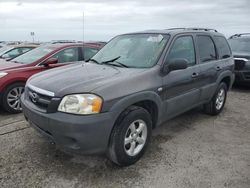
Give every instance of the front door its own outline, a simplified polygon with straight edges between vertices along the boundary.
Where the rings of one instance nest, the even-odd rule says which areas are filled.
[[[164,102],[164,108],[165,112],[164,114],[165,120],[169,119],[193,107],[199,103],[200,89],[198,85],[199,79],[199,72],[200,74],[199,66],[197,63],[195,50],[194,39],[192,35],[183,35],[175,38],[173,43],[167,56],[166,63],[167,63],[174,59],[186,59],[188,62],[188,68],[180,70],[173,71],[164,76],[163,80]]]

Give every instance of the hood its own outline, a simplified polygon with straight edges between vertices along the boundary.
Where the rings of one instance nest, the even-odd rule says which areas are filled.
[[[14,69],[20,67],[24,66],[23,65],[19,63],[15,63],[10,61],[7,61],[3,59],[0,59],[0,71],[5,71],[10,69]]]
[[[108,82],[115,82],[116,79],[127,71],[129,71],[129,69],[105,65],[100,65],[92,63],[77,63],[77,64],[65,66],[51,70],[40,73],[33,76],[29,79],[28,84],[36,87],[42,89],[52,92],[54,92],[56,96],[61,97],[68,94],[90,92],[97,88],[102,86]],[[131,71],[138,71],[138,69],[131,69]]]
[[[233,54],[235,58],[245,58],[249,60],[250,60],[250,52],[234,52]]]

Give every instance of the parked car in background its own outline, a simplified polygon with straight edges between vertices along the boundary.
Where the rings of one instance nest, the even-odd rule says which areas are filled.
[[[49,139],[56,143],[64,151],[90,154],[97,153],[106,154],[115,163],[121,166],[131,165],[140,159],[145,151],[150,139],[152,129],[160,125],[164,122],[182,113],[203,104],[205,112],[212,115],[217,115],[222,111],[226,101],[227,92],[231,87],[234,80],[234,60],[226,38],[215,30],[198,28],[177,29],[146,31],[121,35],[114,38],[84,65],[77,64],[48,71],[33,76],[27,83],[24,94],[21,99],[24,113],[26,118],[35,129]]]
[[[4,41],[0,41],[0,47],[1,49],[4,45],[5,47],[5,45]]]
[[[12,113],[17,113],[22,111],[20,104],[20,97],[24,90],[25,83],[29,77],[36,73],[60,66],[67,65],[72,63],[89,59],[96,54],[98,50],[103,46],[98,43],[94,44],[85,44],[83,47],[83,44],[76,43],[74,44],[54,44],[44,45],[39,47],[20,56],[15,58],[10,61],[0,62],[0,103],[5,110]],[[51,78],[47,78],[48,82]],[[63,80],[59,81],[63,83]]]
[[[38,47],[38,45],[30,44],[22,44],[20,45],[9,45],[1,48],[0,51],[0,59],[10,60],[23,54],[37,47]]]
[[[243,34],[236,34],[232,36],[228,39],[230,45],[232,49],[235,61],[235,73],[236,77],[235,82],[239,84],[250,84],[250,33],[245,33]]]

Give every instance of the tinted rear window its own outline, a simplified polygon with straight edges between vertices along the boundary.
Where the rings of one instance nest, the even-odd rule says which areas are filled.
[[[200,61],[202,63],[208,62],[214,60],[216,60],[217,59],[216,54],[215,46],[210,36],[197,36],[197,43],[199,51]]]
[[[219,58],[222,59],[227,58],[231,56],[231,51],[227,41],[224,37],[216,36],[215,38],[214,36],[215,43],[217,47],[219,55]]]

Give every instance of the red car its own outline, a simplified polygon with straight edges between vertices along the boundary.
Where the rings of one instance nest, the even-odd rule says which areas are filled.
[[[94,55],[96,54],[103,45],[103,43],[85,43],[84,45],[79,43],[72,43],[64,44],[49,44],[41,46],[9,61],[0,62],[0,104],[3,108],[5,110],[11,113],[18,113],[22,111],[20,103],[20,97],[24,90],[25,83],[29,77],[33,75],[42,71],[76,62],[90,59]]]

